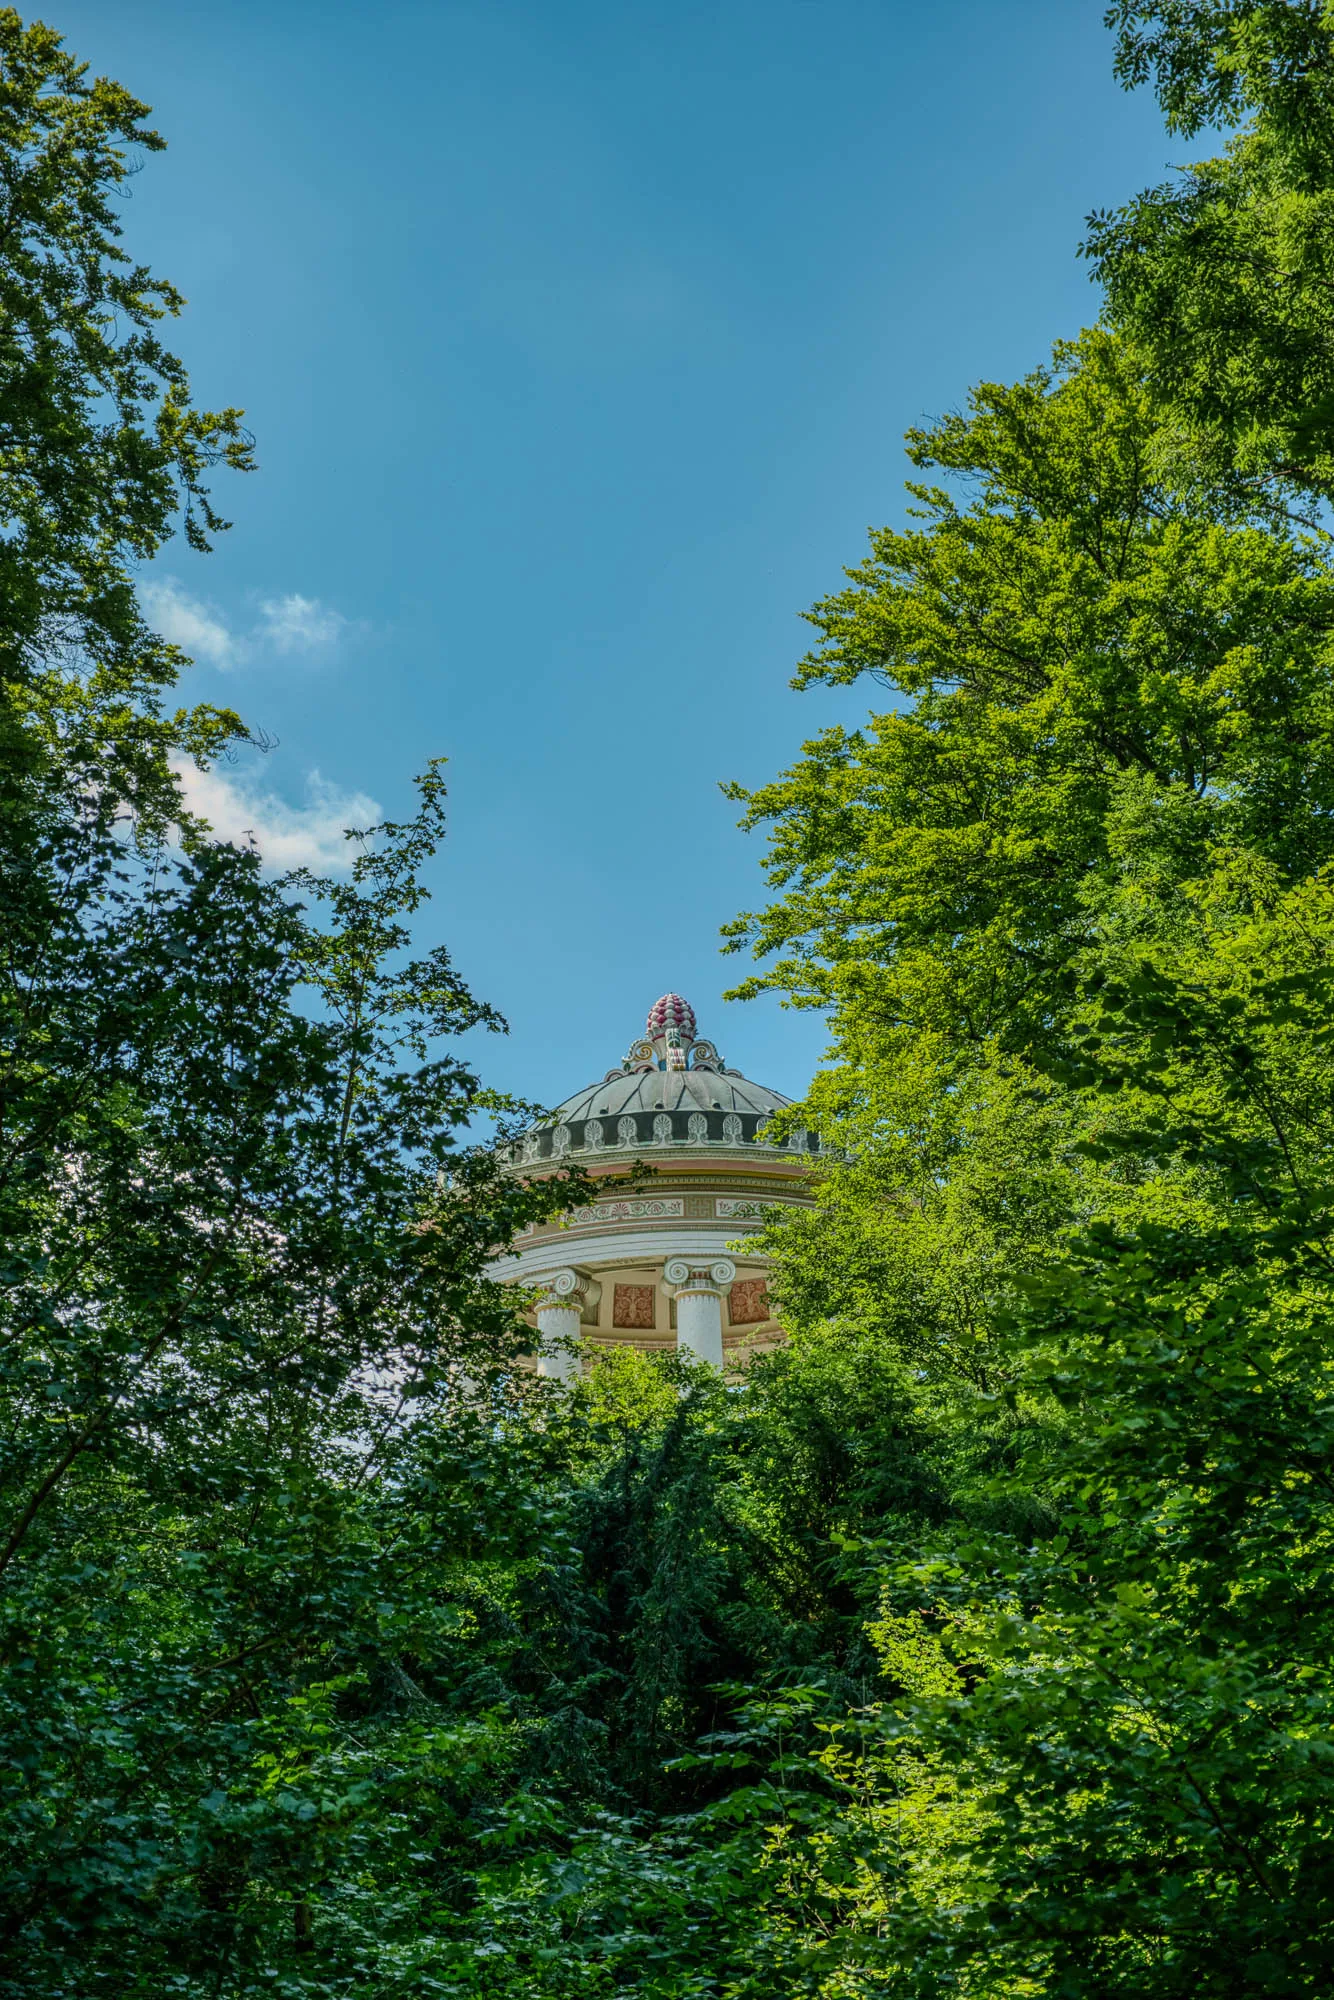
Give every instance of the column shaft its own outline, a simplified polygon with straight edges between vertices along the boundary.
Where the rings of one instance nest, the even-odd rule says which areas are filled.
[[[712,1289],[680,1289],[676,1295],[677,1339],[678,1348],[688,1350],[701,1360],[718,1369],[723,1368],[722,1301],[719,1291]]]
[[[574,1379],[580,1372],[579,1357],[557,1343],[569,1340],[578,1340],[582,1331],[579,1304],[549,1301],[539,1306],[537,1313],[539,1344],[537,1368],[539,1374],[566,1381]]]

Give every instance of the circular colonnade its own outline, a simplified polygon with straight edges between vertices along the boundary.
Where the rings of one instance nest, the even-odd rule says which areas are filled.
[[[513,1144],[512,1165],[527,1177],[545,1175],[576,1162],[607,1189],[588,1206],[546,1226],[530,1226],[496,1267],[497,1276],[538,1290],[535,1312],[540,1372],[567,1378],[579,1370],[581,1353],[603,1346],[630,1345],[650,1353],[677,1347],[716,1367],[733,1368],[782,1337],[767,1296],[768,1261],[746,1242],[776,1210],[811,1201],[804,1157],[814,1149],[805,1131],[794,1131],[778,1147],[768,1140],[769,1119],[791,1101],[726,1065],[713,1044],[697,1035],[694,1011],[679,995],[667,993],[651,1008],[644,1033],[617,1068],[575,1094]],[[639,1159],[656,1170],[648,1186],[615,1192]]]

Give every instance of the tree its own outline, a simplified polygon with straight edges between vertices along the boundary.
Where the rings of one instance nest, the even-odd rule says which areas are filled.
[[[1182,892],[1196,918],[1189,952],[1175,922],[1130,967],[1089,977],[1071,1039],[1077,1054],[1051,1064],[1052,1081],[1084,1109],[1080,1152],[1096,1173],[1088,1216],[1027,1273],[1013,1259],[991,1303],[992,1377],[1014,1413],[1008,1445],[967,1485],[956,1476],[939,1526],[880,1547],[882,1682],[860,1714],[824,1717],[824,1743],[798,1743],[782,1774],[786,1798],[755,1796],[733,1854],[753,1849],[752,1890],[785,1942],[772,1964],[731,1934],[755,1993],[793,1962],[810,1967],[810,1990],[1143,1996],[1324,1993],[1334,1958],[1328,1855],[1334,1779],[1326,1752],[1332,1701],[1327,1561],[1334,1495],[1330,1481],[1331,1143],[1330,893],[1318,878],[1290,886],[1234,857]]]
[[[459,1518],[460,1474],[429,1503],[415,1442],[429,1421],[482,1430],[493,1383],[511,1377],[527,1338],[515,1298],[485,1276],[491,1255],[527,1222],[580,1197],[580,1176],[527,1188],[459,1132],[490,1100],[452,1040],[500,1018],[472,998],[442,948],[408,956],[422,868],[444,832],[444,783],[431,765],[412,817],[355,835],[350,882],[266,881],[257,854],[218,844],[182,813],[169,754],[212,755],[245,725],[226,711],[166,709],[184,657],[147,630],[135,599],[133,565],[156,551],[179,519],[197,549],[220,527],[203,483],[210,462],[251,463],[238,413],[201,414],[155,329],[180,296],[123,256],[114,204],[136,148],[159,150],[142,104],[66,56],[56,34],[0,12],[0,478],[7,529],[0,555],[0,936],[0,1735],[11,1782],[0,1807],[0,1989],[7,1993],[323,1991],[317,1902],[332,1881],[344,1889],[346,1964],[357,1966],[358,1868],[397,1837],[379,1760],[403,1704],[405,1636],[440,1624],[434,1577],[477,1529]],[[395,1739],[404,1796],[438,1781],[448,1750],[410,1719]]]
[[[457,1149],[454,1135],[484,1099],[471,1069],[431,1045],[494,1016],[473,1002],[442,953],[397,967],[443,809],[438,774],[428,773],[417,818],[381,829],[344,885],[305,884],[334,905],[329,929],[310,927],[287,886],[265,883],[254,855],[204,844],[174,867],[105,836],[80,877],[64,873],[66,921],[30,938],[11,934],[4,1145],[0,1173],[7,1250],[0,1363],[0,1487],[7,1496],[0,1558],[5,1756],[20,1777],[0,1826],[7,1991],[34,1992],[108,1977],[132,1948],[143,1982],[203,1977],[276,1925],[269,1951],[304,1953],[309,1904],[363,1803],[360,1776],[315,1796],[301,1787],[313,1750],[334,1732],[336,1696],[397,1671],[392,1634],[429,1588],[403,1550],[414,1534],[380,1499],[421,1423],[512,1365],[525,1337],[512,1296],[485,1276],[496,1243],[580,1193],[582,1180],[525,1188],[485,1149]]]
[[[1117,339],[1093,332],[1021,384],[974,390],[968,412],[908,437],[914,465],[944,470],[961,491],[915,483],[909,489],[927,526],[879,531],[846,588],[810,612],[823,644],[803,662],[798,684],[873,676],[908,699],[857,732],[827,731],[783,779],[748,796],[745,825],[771,828],[769,878],[785,893],[763,913],[734,925],[732,940],[776,961],[739,990],[776,986],[800,1003],[828,1007],[845,1064],[820,1080],[812,1105],[818,1122],[868,1116],[862,1080],[891,1077],[934,1036],[929,1062],[971,1060],[991,1045],[1014,1056],[1060,1044],[1077,958],[1097,930],[1098,882],[1117,877],[1136,828],[1154,828],[1154,866],[1189,876],[1214,842],[1239,843],[1297,872],[1325,859],[1334,779],[1328,670],[1332,582],[1315,548],[1269,525],[1225,523],[1181,500],[1155,471],[1155,426],[1132,355]]]
[[[1130,1996],[1325,1992],[1334,1952],[1328,1881],[1330,1634],[1325,1630],[1330,1306],[1329,919],[1323,827],[1329,817],[1328,572],[1317,504],[1329,491],[1324,422],[1327,9],[1258,4],[1118,7],[1126,79],[1152,72],[1176,128],[1250,116],[1226,158],[1094,225],[1107,321],[1028,384],[975,390],[966,413],[909,438],[911,457],[972,481],[968,502],[916,485],[928,527],[874,534],[870,560],[811,614],[824,639],[801,679],[883,678],[903,700],[856,735],[830,733],[779,783],[747,798],[748,823],[770,825],[776,904],[732,933],[776,961],[749,982],[831,1010],[836,1062],[792,1115],[852,1144],[813,1217],[771,1239],[804,1338],[876,1333],[910,1363],[943,1507],[923,1530],[890,1521],[863,1553],[881,1588],[880,1683],[858,1713],[830,1711],[775,1758],[761,1705],[727,1748],[769,1776],[699,1836],[747,1886],[725,1931],[736,1990]]]
[[[1153,80],[1171,131],[1189,137],[1211,123],[1241,128],[1221,156],[1194,164],[1120,209],[1093,216],[1086,250],[1107,293],[1107,316],[1143,356],[1147,388],[1166,425],[1162,450],[1181,478],[1206,480],[1219,504],[1244,509],[1298,507],[1314,522],[1334,480],[1334,378],[1331,374],[1331,276],[1334,271],[1334,21],[1320,0],[1116,0],[1105,18],[1118,29],[1117,72],[1128,88]]]
[[[149,110],[115,82],[89,78],[54,30],[0,9],[0,484],[6,531],[0,557],[0,771],[7,783],[71,771],[160,826],[177,808],[165,758],[173,746],[208,755],[244,727],[235,715],[204,706],[167,715],[162,705],[184,657],[149,630],[138,605],[130,565],[156,554],[180,517],[190,544],[201,551],[224,525],[204,483],[210,465],[249,469],[253,450],[237,410],[197,411],[182,363],[162,344],[157,327],[185,303],[176,289],[133,262],[122,248],[116,197],[135,169],[135,153],[161,151],[164,141],[144,123]]]

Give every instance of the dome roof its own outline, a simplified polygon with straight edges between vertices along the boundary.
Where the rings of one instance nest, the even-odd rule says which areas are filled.
[[[806,1133],[795,1132],[777,1148],[768,1144],[765,1129],[771,1114],[788,1106],[792,1100],[726,1066],[713,1044],[696,1036],[694,1010],[677,994],[666,994],[649,1011],[646,1037],[633,1043],[621,1065],[567,1098],[548,1119],[530,1129],[516,1145],[516,1157],[524,1163],[565,1156],[623,1152],[668,1145],[683,1149],[759,1147],[777,1154],[806,1151]]]
[[[663,1070],[655,1069],[610,1074],[602,1082],[582,1089],[559,1106],[551,1122],[567,1122],[646,1111],[714,1111],[763,1117],[789,1104],[791,1100],[734,1072],[697,1069]]]

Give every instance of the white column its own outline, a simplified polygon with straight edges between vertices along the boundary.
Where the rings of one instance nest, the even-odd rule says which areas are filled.
[[[718,1259],[706,1265],[696,1265],[683,1258],[674,1258],[665,1263],[664,1277],[674,1288],[676,1309],[678,1350],[688,1351],[701,1361],[721,1370],[723,1366],[722,1312],[722,1290],[735,1279],[735,1265],[728,1259]]]
[[[539,1335],[538,1374],[567,1381],[577,1378],[581,1371],[579,1355],[569,1350],[567,1343],[581,1338],[581,1313],[588,1290],[587,1281],[573,1270],[563,1269],[544,1281],[544,1295],[538,1300],[536,1313]]]

